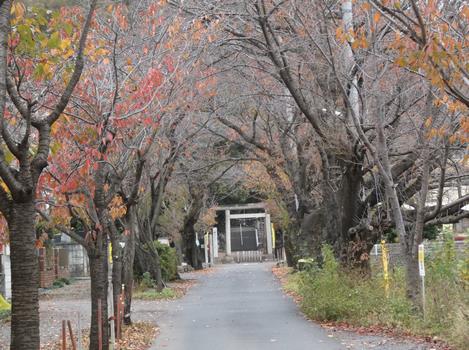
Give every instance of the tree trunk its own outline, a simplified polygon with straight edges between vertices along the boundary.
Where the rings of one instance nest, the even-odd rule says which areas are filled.
[[[197,245],[196,238],[195,228],[194,227],[196,220],[195,216],[199,216],[194,214],[186,218],[183,229],[183,241],[186,261],[195,269],[202,269],[202,264],[201,260],[199,256],[199,249]]]
[[[202,265],[201,260],[199,254],[199,248],[197,245],[195,231],[192,225],[189,224],[185,226],[183,236],[184,247],[186,262],[191,265],[194,269],[199,270],[197,269],[202,269]]]
[[[418,263],[417,255],[412,254],[412,252],[407,252],[405,257],[406,265],[406,269],[407,295],[409,299],[413,301],[414,305],[418,306],[418,307],[422,308],[421,298],[419,298],[421,290],[420,289],[420,279]]]
[[[107,248],[107,244],[104,244],[101,254],[95,255],[90,252],[88,253],[90,264],[91,288],[91,309],[92,315],[91,319],[90,340],[90,350],[99,350],[98,327],[98,300],[101,300],[102,310],[101,309],[102,319],[102,350],[109,350],[109,330],[107,297],[108,285],[108,275]]]
[[[11,345],[10,350],[38,350],[40,346],[38,290],[39,285],[38,274],[38,261],[35,244],[36,237],[35,228],[35,208],[33,199],[23,203],[12,203],[12,206],[8,223],[10,235],[11,259],[12,289]]]
[[[135,261],[137,264],[137,270],[142,274],[149,271],[151,277],[156,283],[158,292],[163,289],[164,285],[162,278],[160,258],[157,249],[151,246],[152,242],[146,243],[141,242],[140,244],[136,245],[136,257]]]
[[[159,254],[155,246],[152,250],[152,255],[155,262],[155,273],[156,289],[158,292],[162,291],[164,287],[164,283],[162,275],[161,266],[161,262]]]
[[[295,267],[297,261],[295,259],[294,249],[294,245],[292,243],[289,232],[284,232],[284,239],[285,257],[287,264],[287,266],[291,267]]]
[[[423,233],[425,224],[426,208],[426,203],[429,190],[431,154],[427,138],[425,128],[419,131],[419,138],[422,145],[422,152],[421,157],[423,162],[422,169],[421,187],[419,193],[414,229],[413,231],[406,232],[408,236],[406,249],[407,296],[422,310],[424,306],[420,297],[422,290],[419,282],[418,253],[418,246],[423,242]],[[445,169],[444,171],[447,155],[447,148],[445,149],[444,163],[441,168],[440,179],[440,184],[437,202],[434,212],[430,213],[433,215],[436,214],[441,206],[442,196],[444,187]],[[430,87],[427,97],[425,114],[428,115],[433,115],[434,109],[433,98],[433,94]]]
[[[112,249],[112,282],[113,304],[114,316],[117,320],[118,305],[122,287],[122,272],[123,268],[122,257],[123,251],[120,245],[119,237],[114,237],[113,234],[111,239]]]
[[[324,166],[333,165],[340,170],[340,174],[330,174],[330,179],[324,182],[322,188],[323,198],[317,209],[303,209],[304,214],[297,219],[301,224],[294,244],[297,248],[300,257],[312,257],[321,264],[322,259],[321,252],[323,243],[331,245],[337,258],[348,268],[358,268],[369,272],[369,264],[368,255],[371,248],[376,239],[369,230],[356,231],[350,230],[360,224],[360,220],[366,216],[366,207],[361,205],[360,196],[362,175],[360,159],[349,160],[352,165],[336,160],[334,155],[328,155]]]
[[[136,215],[136,208],[132,205],[128,210],[126,219],[129,232],[123,254],[122,267],[122,281],[124,284],[124,324],[129,325],[132,323],[131,318],[131,308],[133,288],[134,276],[133,269],[134,271],[135,247],[135,242],[138,236],[138,225]]]
[[[199,255],[199,246],[197,246],[197,243],[195,237],[194,238],[192,241],[192,265],[194,269],[202,269],[202,266]]]

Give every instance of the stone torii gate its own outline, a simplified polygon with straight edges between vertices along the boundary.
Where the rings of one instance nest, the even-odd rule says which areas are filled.
[[[231,219],[251,219],[264,218],[265,224],[266,242],[267,254],[272,256],[273,252],[272,236],[271,225],[271,221],[270,214],[265,212],[265,203],[250,203],[252,204],[238,205],[230,205],[218,206],[213,209],[225,212],[225,232],[226,248],[225,246],[226,255],[229,256],[232,254],[231,247]],[[248,210],[255,210],[255,209],[264,211],[257,213],[252,213],[232,214],[231,211]]]

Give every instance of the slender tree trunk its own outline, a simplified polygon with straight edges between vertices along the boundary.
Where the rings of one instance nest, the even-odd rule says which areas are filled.
[[[91,290],[91,309],[92,315],[91,319],[90,340],[90,350],[99,350],[98,327],[98,300],[101,300],[102,310],[101,309],[102,317],[102,350],[109,350],[109,334],[108,311],[107,295],[108,289],[108,265],[107,244],[104,244],[103,250],[100,254],[96,255],[92,253],[88,253],[90,264]]]
[[[141,242],[136,248],[135,262],[136,260],[138,270],[142,273],[149,272],[151,277],[156,283],[156,290],[161,291],[164,287],[161,270],[161,264],[159,255],[155,246],[154,248],[153,242],[149,241],[150,242]]]
[[[156,266],[158,266],[158,268],[156,270],[156,288],[158,292],[162,291],[164,287],[164,283],[162,273],[161,266],[161,262],[159,254],[155,248],[156,254],[155,256],[156,260]]]
[[[421,308],[422,307],[421,298],[419,298],[420,292],[420,279],[418,263],[417,257],[412,254],[412,252],[406,252],[405,259],[406,265],[406,269],[407,295],[413,302],[417,306]]]
[[[407,233],[408,234],[406,250],[407,296],[418,306],[423,309],[422,299],[419,297],[421,293],[420,278],[418,264],[418,246],[423,242],[423,233],[425,224],[426,208],[426,203],[429,190],[431,154],[430,153],[430,146],[425,134],[425,130],[421,129],[419,135],[419,139],[422,146],[422,152],[421,156],[423,160],[421,186],[419,193],[414,230]],[[433,95],[430,87],[427,97],[425,115],[430,116],[434,114]],[[435,209],[437,211],[439,210],[438,206],[441,206],[441,197],[444,186],[439,189],[438,203]],[[442,165],[441,173],[442,179],[439,180],[444,184],[445,171]],[[447,154],[445,150],[445,163]]]
[[[115,317],[117,318],[118,305],[122,287],[122,275],[123,265],[122,260],[123,256],[123,251],[120,245],[119,237],[112,236],[111,240],[112,248],[112,285],[114,318]]]
[[[129,233],[126,240],[126,243],[123,254],[122,269],[122,281],[124,284],[124,302],[125,300],[124,309],[124,323],[128,325],[132,323],[131,318],[131,308],[133,288],[134,276],[133,269],[134,271],[135,249],[135,243],[138,236],[138,225],[136,215],[136,208],[132,206],[128,209],[127,218],[127,222]]]
[[[35,244],[36,237],[35,228],[35,207],[32,199],[24,203],[12,203],[11,213],[9,219],[8,224],[10,235],[11,259],[12,287],[11,341],[10,350],[38,350],[40,346],[39,319],[38,289],[39,285],[38,274],[38,261]]]

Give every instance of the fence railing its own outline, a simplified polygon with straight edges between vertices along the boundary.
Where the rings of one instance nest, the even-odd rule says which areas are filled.
[[[246,262],[261,262],[262,260],[262,251],[256,251],[239,251],[233,252],[235,262],[239,263]]]

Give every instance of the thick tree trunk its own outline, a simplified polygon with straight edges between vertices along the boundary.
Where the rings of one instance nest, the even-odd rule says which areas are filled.
[[[202,269],[202,264],[199,255],[199,248],[197,245],[195,237],[194,238],[192,242],[192,265],[194,269],[199,270],[197,269]]]
[[[201,258],[199,255],[199,248],[197,245],[195,231],[193,227],[186,226],[184,230],[183,239],[186,262],[192,266],[196,270],[202,269],[202,265]]]
[[[195,269],[202,269],[202,263],[201,258],[199,255],[199,249],[197,245],[196,238],[195,228],[194,227],[196,219],[192,216],[186,219],[183,229],[183,241],[185,256],[187,263],[191,265]]]
[[[90,253],[88,254],[90,263],[91,289],[91,309],[92,315],[91,319],[90,340],[90,350],[99,350],[98,325],[98,300],[101,300],[102,310],[101,308],[102,320],[102,350],[109,350],[109,332],[107,296],[108,286],[108,270],[107,253],[106,249],[102,249],[105,251],[98,255]],[[108,247],[106,243],[104,247]]]
[[[373,229],[367,221],[367,208],[361,203],[360,194],[363,175],[361,167],[358,162],[358,165],[351,165],[347,167],[345,172],[342,177],[342,185],[337,195],[337,200],[339,204],[340,223],[341,229],[341,236],[337,246],[337,250],[341,261],[345,267],[361,270],[365,274],[370,274],[369,253],[378,239],[377,231]]]
[[[285,258],[288,266],[291,267],[295,267],[297,261],[295,260],[294,245],[293,245],[290,237],[290,233],[284,233],[284,238]]]
[[[313,257],[321,264],[322,259],[321,252],[323,244],[328,244],[332,246],[336,257],[348,268],[358,268],[369,272],[369,265],[368,254],[377,238],[368,230],[355,231],[351,229],[359,225],[362,218],[366,216],[366,208],[361,204],[360,195],[362,176],[361,168],[359,160],[350,161],[353,165],[345,164],[336,161],[332,154],[326,163],[335,165],[342,173],[333,175],[329,181],[325,181],[322,187],[323,198],[318,208],[310,210],[304,210],[304,214],[297,219],[301,224],[294,244],[298,253],[303,257]]]
[[[12,206],[8,223],[10,235],[11,259],[12,289],[11,345],[10,350],[38,350],[40,346],[39,319],[38,289],[39,285],[38,274],[38,261],[35,244],[36,237],[35,228],[35,208],[33,199],[23,203],[12,203]]]

